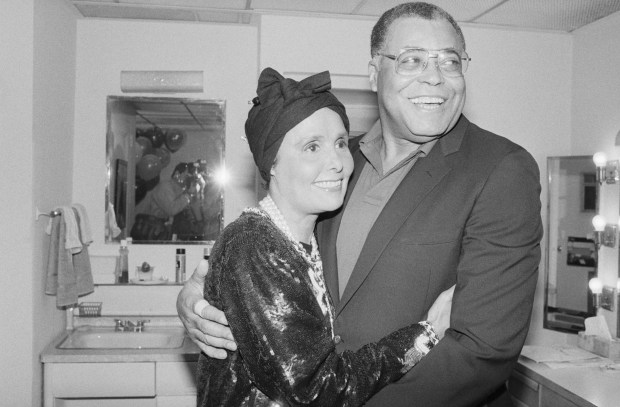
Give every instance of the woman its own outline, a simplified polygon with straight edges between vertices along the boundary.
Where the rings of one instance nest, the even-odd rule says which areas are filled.
[[[329,91],[331,85],[328,71],[298,82],[285,78],[268,67],[261,74],[255,99],[246,124],[246,134],[255,162],[268,186],[268,196],[259,203],[259,207],[246,209],[239,218],[226,227],[215,244],[210,259],[210,272],[205,285],[205,298],[213,305],[224,310],[239,349],[222,361],[201,355],[198,372],[198,405],[203,406],[243,406],[310,405],[323,406],[360,405],[384,386],[400,378],[423,357],[439,339],[430,323],[424,322],[403,328],[376,342],[355,351],[336,352],[333,328],[333,305],[324,284],[321,261],[313,231],[318,214],[338,209],[342,205],[348,181],[353,169],[353,161],[348,149],[348,121],[344,107]]]

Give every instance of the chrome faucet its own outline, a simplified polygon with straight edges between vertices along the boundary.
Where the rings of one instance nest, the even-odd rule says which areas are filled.
[[[129,320],[125,320],[115,319],[115,331],[126,332],[142,332],[144,327],[145,323],[150,322],[150,320],[137,320],[135,323]]]

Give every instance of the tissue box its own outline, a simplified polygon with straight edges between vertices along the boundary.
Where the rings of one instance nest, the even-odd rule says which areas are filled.
[[[620,339],[614,339],[608,340],[596,335],[586,335],[584,331],[580,331],[578,334],[578,346],[583,349],[601,356],[612,359],[620,359]]]

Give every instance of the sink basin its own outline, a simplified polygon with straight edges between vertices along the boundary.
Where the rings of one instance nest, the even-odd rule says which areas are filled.
[[[83,329],[81,328],[68,335],[68,337],[57,346],[61,349],[165,349],[178,348],[182,347],[185,337],[184,330],[175,328],[171,329],[161,328],[157,328],[151,329],[145,328],[143,332],[119,332],[114,330],[114,328],[93,328]]]

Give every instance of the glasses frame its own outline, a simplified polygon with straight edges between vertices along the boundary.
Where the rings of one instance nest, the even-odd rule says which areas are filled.
[[[468,68],[471,59],[466,51],[457,51],[456,49],[450,48],[436,50],[414,47],[409,48],[404,48],[399,51],[398,55],[383,53],[379,52],[377,55],[389,58],[395,62],[394,67],[397,74],[411,77],[420,74],[425,71],[428,66],[428,63],[431,58],[436,58],[435,64],[442,75],[449,77],[459,77],[464,75]],[[410,74],[403,73],[398,71],[399,60],[404,53],[410,51],[423,51],[427,53],[426,61],[422,68],[418,71]],[[446,74],[441,68],[438,61],[439,61],[440,52],[451,51],[459,55],[461,60],[466,61],[462,66],[461,74],[453,75],[450,73]]]

